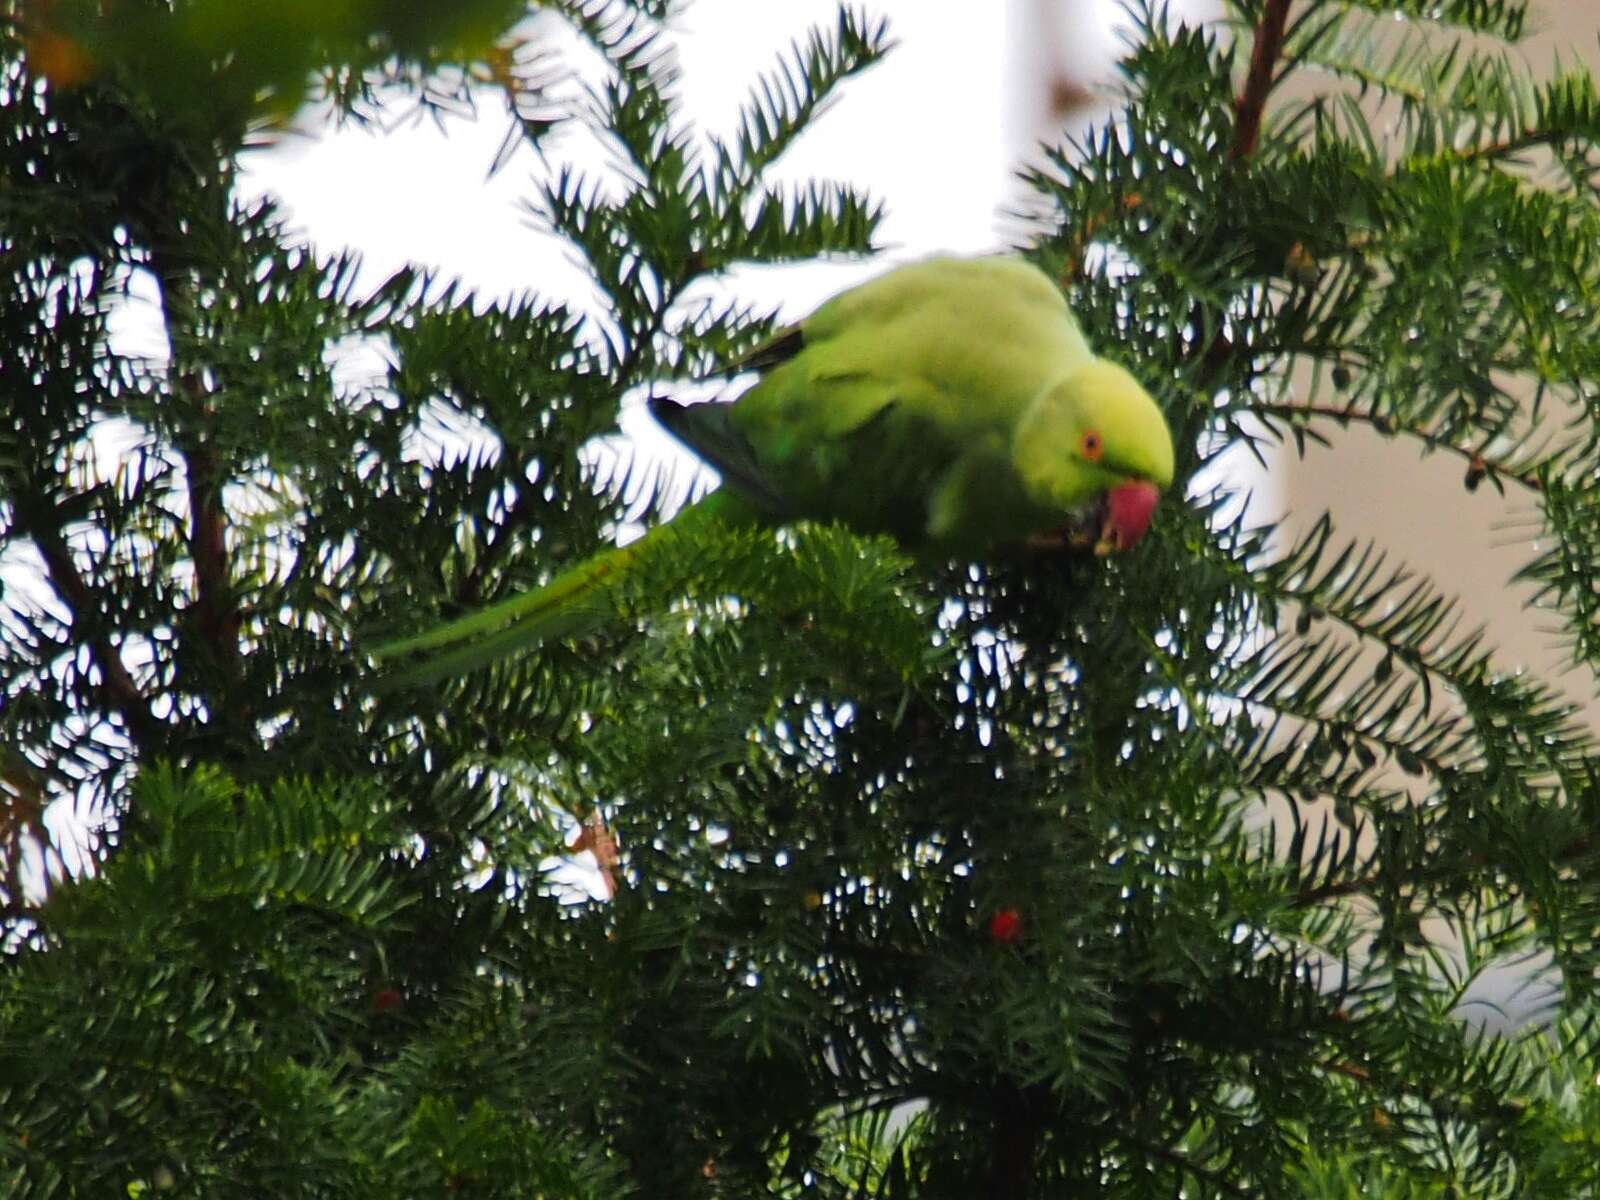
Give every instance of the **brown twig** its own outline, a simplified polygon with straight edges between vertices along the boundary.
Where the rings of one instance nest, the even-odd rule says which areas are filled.
[[[1459,160],[1466,162],[1505,157],[1543,145],[1549,145],[1558,140],[1558,135],[1552,131],[1528,129],[1516,136],[1477,146],[1461,147],[1454,152]]]
[[[1450,1113],[1456,1117],[1471,1120],[1486,1112],[1502,1118],[1518,1118],[1526,1112],[1526,1104],[1513,1100],[1477,1104],[1445,1092],[1442,1088],[1404,1079],[1384,1078],[1360,1065],[1342,1060],[1323,1058],[1314,1060],[1314,1066],[1327,1072],[1349,1079],[1382,1096],[1397,1093]]]
[[[1328,1059],[1320,1059],[1316,1064],[1328,1072],[1341,1075],[1366,1085],[1370,1085],[1374,1082],[1372,1073],[1367,1069],[1352,1063],[1340,1060]]]
[[[1295,894],[1290,906],[1294,908],[1308,907],[1329,900],[1370,893],[1378,888],[1383,880],[1375,875],[1326,884],[1319,887],[1303,889]]]
[[[1265,105],[1275,80],[1276,68],[1283,45],[1291,0],[1267,0],[1261,19],[1253,29],[1251,58],[1243,89],[1236,98],[1234,135],[1227,154],[1229,161],[1237,162],[1249,157],[1257,148]],[[1208,307],[1197,298],[1191,305],[1187,320],[1199,340],[1208,324],[1215,324],[1215,330],[1203,345],[1195,348],[1204,380],[1216,380],[1234,349],[1219,313],[1212,315],[1217,319],[1207,322]]]
[[[196,409],[197,422],[193,435],[181,439],[177,448],[184,462],[190,521],[188,542],[195,573],[195,630],[215,660],[231,673],[238,672],[240,614],[233,593],[226,547],[226,515],[221,500],[223,480],[217,449],[203,428],[209,415],[200,377],[188,364],[178,363],[177,381]],[[170,329],[177,318],[184,278],[183,255],[160,238],[152,238],[148,267],[156,280],[163,316]]]
[[[1257,147],[1266,100],[1275,82],[1276,67],[1284,40],[1291,0],[1267,0],[1261,19],[1254,29],[1251,58],[1243,89],[1235,103],[1236,120],[1233,143],[1229,151],[1230,160],[1246,159]]]
[[[1311,418],[1334,420],[1343,423],[1354,421],[1365,423],[1384,432],[1398,430],[1422,442],[1431,448],[1452,453],[1466,459],[1471,470],[1509,479],[1534,492],[1543,492],[1543,484],[1536,474],[1492,462],[1481,451],[1462,446],[1424,430],[1411,426],[1398,425],[1390,418],[1360,409],[1330,405],[1253,402],[1249,410],[1258,414],[1288,419]]]
[[[1302,889],[1295,894],[1291,902],[1292,908],[1303,908],[1329,900],[1372,893],[1379,889],[1385,881],[1385,877],[1377,872],[1369,875]],[[1592,839],[1587,836],[1580,836],[1559,849],[1553,857],[1553,861],[1564,866],[1575,863],[1591,854],[1594,848]],[[1471,860],[1473,866],[1488,866],[1488,859],[1479,851]]]
[[[88,625],[99,606],[93,591],[77,567],[59,527],[34,517],[20,526],[39,550],[52,586],[69,611],[72,626],[80,631]],[[101,634],[85,639],[102,680],[101,687],[109,709],[121,716],[130,736],[138,744],[147,746],[156,729],[146,698],[107,636]]]
[[[222,480],[215,445],[201,437],[179,450],[184,460],[190,516],[189,545],[195,570],[197,630],[218,660],[236,667],[241,617],[234,600],[226,548],[226,516],[221,503]],[[192,374],[183,376],[182,382],[199,403],[200,383]]]

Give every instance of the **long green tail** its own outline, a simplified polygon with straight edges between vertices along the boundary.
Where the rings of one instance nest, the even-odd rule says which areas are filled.
[[[382,661],[421,655],[420,659],[402,666],[389,678],[392,686],[416,686],[461,674],[532,649],[549,640],[605,627],[618,616],[616,589],[659,549],[717,524],[743,524],[752,519],[748,507],[724,488],[681,510],[670,522],[656,526],[629,544],[600,552],[555,578],[545,586],[423,632],[375,647],[371,654]]]

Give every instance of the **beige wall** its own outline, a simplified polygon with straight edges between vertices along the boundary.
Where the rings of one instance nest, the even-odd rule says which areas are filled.
[[[1567,660],[1552,615],[1528,608],[1531,588],[1511,585],[1510,577],[1533,557],[1536,508],[1529,493],[1512,483],[1503,497],[1488,483],[1471,494],[1464,488],[1465,463],[1450,453],[1424,457],[1413,444],[1388,441],[1363,428],[1341,431],[1331,426],[1322,430],[1336,443],[1329,449],[1312,448],[1302,461],[1286,453],[1279,467],[1284,503],[1294,525],[1302,526],[1324,509],[1332,511],[1345,535],[1374,538],[1400,560],[1432,578],[1442,591],[1459,597],[1468,626],[1484,625],[1506,668],[1530,668],[1580,703],[1592,699],[1595,681],[1585,672],[1562,673]],[[1547,27],[1519,48],[1526,61],[1542,75],[1548,72],[1558,51],[1569,64],[1575,55],[1599,72],[1600,5],[1589,0],[1547,1],[1535,13],[1535,23]],[[1600,706],[1590,705],[1591,721],[1600,726]]]

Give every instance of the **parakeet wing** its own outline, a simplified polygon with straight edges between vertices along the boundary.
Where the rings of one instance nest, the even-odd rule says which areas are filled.
[[[962,484],[951,471],[972,475],[972,491],[991,512],[969,514],[974,529],[1027,502],[1009,488],[1003,461],[1016,420],[1042,388],[1092,356],[1058,290],[1040,271],[1014,258],[962,259],[940,258],[905,266],[843,293],[751,357],[770,364],[761,380],[725,412],[751,450],[745,466],[803,517],[843,519],[859,528],[890,533],[911,546],[926,539],[940,492]],[[992,487],[981,493],[979,477],[991,466]],[[983,530],[992,541],[998,527]]]
[[[664,428],[721,474],[725,485],[732,486],[774,520],[782,520],[793,515],[793,507],[777,489],[745,434],[728,419],[733,405],[718,403],[682,404],[664,397],[651,397],[648,402],[649,412]]]

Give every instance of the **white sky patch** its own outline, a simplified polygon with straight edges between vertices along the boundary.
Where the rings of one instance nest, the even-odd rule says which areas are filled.
[[[109,343],[122,357],[137,360],[148,369],[162,369],[170,358],[170,346],[162,317],[160,294],[155,276],[144,268],[122,270],[117,280],[121,290],[120,300],[107,315],[106,325]]]

